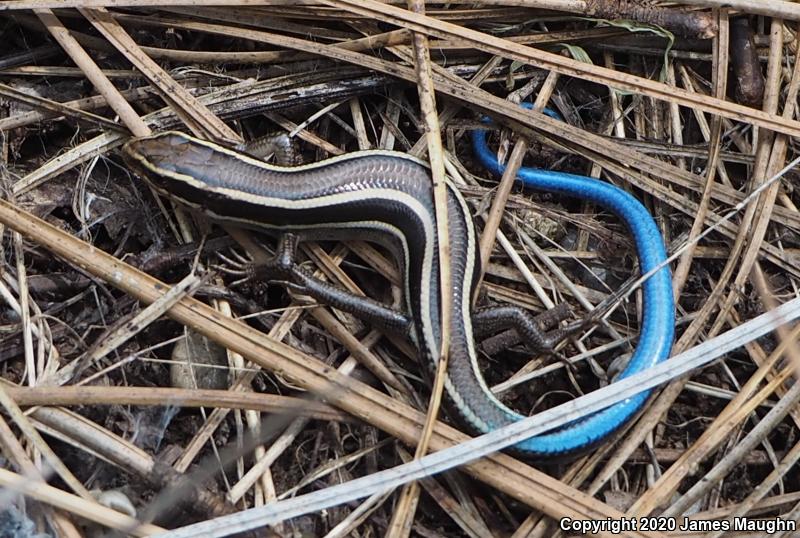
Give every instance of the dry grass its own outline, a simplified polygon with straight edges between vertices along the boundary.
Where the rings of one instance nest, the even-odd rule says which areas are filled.
[[[220,230],[159,198],[121,167],[117,148],[129,137],[175,128],[232,146],[281,130],[270,152],[296,163],[366,149],[397,149],[431,162],[444,268],[451,248],[443,218],[445,174],[457,183],[472,206],[480,230],[484,277],[477,303],[508,302],[537,312],[568,302],[580,317],[625,284],[636,270],[630,239],[617,220],[588,203],[518,190],[510,173],[497,183],[476,163],[467,141],[485,113],[504,126],[495,138],[511,169],[533,164],[614,181],[645,201],[674,255],[673,288],[678,303],[677,354],[795,296],[800,275],[796,171],[774,178],[797,155],[799,75],[797,5],[783,1],[746,2],[686,1],[687,6],[585,1],[404,3],[369,0],[271,1],[19,0],[0,3],[0,168],[7,196],[0,204],[0,220],[7,231],[0,285],[0,357],[2,361],[0,447],[6,462],[0,484],[27,497],[27,518],[54,536],[83,536],[97,524],[141,536],[257,506],[385,469],[467,439],[438,410],[443,383],[420,380],[414,347],[399,335],[384,335],[325,305],[310,305],[256,280],[233,286],[215,252],[235,262],[230,236],[257,262],[269,257],[259,238],[239,229]],[[264,531],[286,536],[561,536],[559,518],[600,520],[653,515],[722,519],[738,516],[798,518],[799,456],[798,328],[790,326],[664,388],[621,437],[568,464],[533,465],[506,454],[494,455],[395,492],[289,520]],[[606,382],[611,363],[638,335],[636,299],[613,312],[602,329],[564,346],[574,369],[490,339],[482,347],[498,351],[497,359],[481,358],[490,385],[526,414],[559,403]],[[303,255],[318,276],[350,291],[397,304],[401,285],[397,268],[384,251],[365,241],[303,245]],[[223,365],[226,390],[171,386],[169,350],[189,329],[225,346]],[[578,15],[587,11],[668,24],[697,36],[678,36],[668,52],[664,33],[637,23],[607,25]],[[135,510],[128,515],[108,509],[92,490],[123,491]],[[559,110],[564,122],[518,107],[522,99]],[[732,19],[749,16],[750,43],[731,30]],[[630,530],[624,536],[700,534]],[[736,102],[755,95],[756,106]]]

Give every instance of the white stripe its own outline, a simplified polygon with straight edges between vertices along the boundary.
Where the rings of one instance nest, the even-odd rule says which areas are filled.
[[[498,399],[489,388],[481,372],[477,359],[477,354],[474,343],[471,319],[471,296],[467,289],[473,278],[474,264],[467,263],[465,270],[464,287],[462,291],[461,313],[466,335],[469,357],[473,375],[487,399],[494,405],[512,417],[522,417],[509,408]],[[469,208],[462,196],[456,196],[464,215],[467,238],[467,260],[476,259],[473,257],[479,255],[476,251],[476,242],[474,226],[471,225]],[[464,414],[469,414],[477,424],[482,424],[484,432],[489,431],[489,425],[479,417],[473,414],[470,406],[466,401],[461,408]],[[455,399],[458,394],[458,390],[453,390],[451,396]]]
[[[208,141],[198,139],[177,131],[167,131],[144,139],[156,139],[169,136],[176,136],[193,143],[205,146],[218,152],[223,153],[254,166],[270,171],[283,172],[307,171],[333,164],[369,156],[380,156],[396,158],[416,163],[428,168],[428,163],[405,153],[385,150],[365,150],[347,153],[309,164],[287,167],[271,164],[245,154]]]
[[[142,161],[148,169],[158,174],[187,184],[201,191],[211,191],[225,196],[234,201],[242,201],[267,208],[272,207],[291,210],[318,209],[328,207],[333,207],[366,198],[402,204],[417,216],[423,226],[425,240],[421,278],[420,319],[423,336],[431,357],[438,357],[438,346],[431,321],[431,269],[433,261],[434,235],[435,229],[432,215],[419,200],[401,191],[377,188],[361,190],[356,193],[341,193],[300,200],[294,200],[258,195],[224,187],[213,187],[189,175],[155,167],[142,156]],[[170,192],[165,192],[166,195],[179,200],[183,204],[200,209],[216,219],[248,223],[257,227],[273,229],[291,229],[352,228],[357,225],[373,229],[385,231],[399,238],[403,246],[405,265],[405,292],[406,302],[410,310],[411,295],[408,276],[410,255],[406,237],[396,227],[378,221],[337,223],[319,223],[312,225],[291,225],[284,227],[275,226],[263,221],[256,221],[225,215],[219,215],[196,203],[192,203]],[[237,153],[232,153],[236,158],[241,156]]]

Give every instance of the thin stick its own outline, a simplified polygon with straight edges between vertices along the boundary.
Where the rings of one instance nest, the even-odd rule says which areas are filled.
[[[528,148],[528,140],[523,137],[518,137],[510,156],[494,197],[491,208],[488,214],[480,240],[481,272],[481,280],[488,266],[492,249],[496,239],[497,231],[502,220],[505,206],[518,172]]]
[[[116,113],[124,125],[136,136],[148,136],[151,131],[131,106],[118,91],[81,46],[71,35],[56,16],[48,9],[35,10],[36,14],[48,30],[72,59],[81,69],[94,86],[105,98],[107,103]]]
[[[166,530],[153,524],[144,524],[122,513],[89,500],[70,494],[59,489],[4,469],[0,469],[0,486],[23,493],[27,496],[36,500],[67,511],[78,514],[90,520],[114,529],[138,536],[149,536]]]
[[[433,195],[436,219],[437,245],[439,252],[439,266],[440,294],[439,298],[440,320],[440,346],[436,372],[423,430],[416,448],[414,458],[419,459],[426,454],[441,403],[448,367],[453,302],[451,290],[452,280],[450,260],[450,246],[448,226],[448,198],[443,149],[440,132],[440,125],[436,104],[427,35],[414,32],[412,36],[415,69],[421,111],[423,116],[433,187]],[[412,482],[403,489],[387,532],[387,537],[398,538],[409,535],[414,518],[420,491],[418,482]],[[425,13],[425,0],[408,0],[408,8],[415,13]]]

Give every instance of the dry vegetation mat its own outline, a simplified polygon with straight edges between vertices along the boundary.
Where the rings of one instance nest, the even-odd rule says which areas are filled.
[[[798,285],[800,278],[799,152],[800,6],[786,1],[508,0],[429,2],[414,0],[1,0],[0,5],[0,304],[0,487],[0,536],[378,536],[554,538],[589,534],[605,536],[795,536],[800,513],[800,367]],[[342,242],[320,235],[297,245],[298,266],[323,286],[407,311],[407,302],[434,306],[441,353],[426,367],[418,332],[399,322],[393,328],[311,298],[288,271],[275,278],[273,254],[288,244],[252,226],[233,226],[169,196],[131,167],[131,140],[177,130],[204,141],[205,164],[182,176],[225,183],[249,176],[229,164],[263,162],[282,167],[304,166],[361,151],[400,151],[428,167],[433,265],[435,298],[409,296],[403,258],[363,230],[393,210],[387,205]],[[675,306],[673,359],[631,381],[616,384],[643,331],[643,281],[637,247],[623,220],[589,198],[523,188],[514,178],[522,167],[585,176],[626,191],[645,207],[665,245]],[[527,433],[584,418],[587,407],[630,396],[647,383],[658,387],[631,421],[568,457],[532,458],[518,450],[499,451]],[[531,419],[472,442],[454,406],[452,368],[473,364],[497,400]],[[577,328],[548,351],[508,325],[475,322],[474,362],[459,355],[458,319],[501,304],[548,327]],[[235,199],[225,210],[258,221],[278,218],[270,202]],[[490,174],[472,146],[474,133],[481,132],[507,172]],[[475,294],[442,292],[469,286],[459,259],[479,260]],[[450,233],[462,218],[475,224],[475,237]],[[419,237],[406,245],[407,259],[422,259]],[[449,189],[456,189],[466,204],[455,209]]]

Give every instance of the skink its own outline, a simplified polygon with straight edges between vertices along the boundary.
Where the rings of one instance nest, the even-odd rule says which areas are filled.
[[[429,373],[435,371],[441,335],[439,269],[434,208],[429,173],[424,163],[401,153],[380,151],[357,152],[308,165],[289,168],[275,166],[218,145],[174,131],[129,141],[123,148],[123,156],[131,168],[159,192],[183,204],[199,209],[213,218],[276,234],[291,234],[302,239],[363,239],[379,242],[391,250],[397,258],[403,276],[405,303],[411,319],[363,298],[352,299],[298,272],[292,273],[307,291],[310,287],[330,303],[396,330],[408,329]],[[448,223],[451,244],[452,300],[450,361],[444,386],[449,409],[471,433],[482,434],[522,418],[492,395],[480,372],[473,337],[475,320],[486,319],[492,328],[519,325],[519,311],[506,307],[472,313],[471,300],[480,273],[476,231],[467,203],[452,185],[448,185]],[[640,407],[646,396],[641,396],[576,422],[563,429],[516,445],[513,449],[535,459],[568,456],[600,442],[619,427]],[[673,338],[668,312],[671,308],[671,290],[666,300],[664,290],[669,287],[669,274],[666,268],[645,283],[645,311],[640,345],[625,372],[626,376],[666,357]],[[644,271],[663,260],[663,248],[656,226],[639,225],[643,213],[652,225],[652,221],[639,203],[629,197],[615,198],[616,188],[583,179],[581,188],[569,189],[553,173],[548,173],[556,190],[605,203],[612,199],[635,235]],[[291,241],[284,242],[279,250],[292,250]],[[525,331],[524,322],[521,328],[524,337],[539,338]]]

